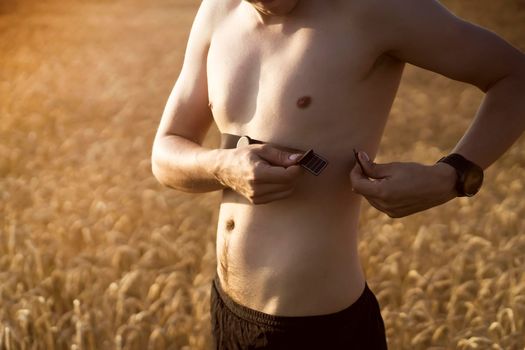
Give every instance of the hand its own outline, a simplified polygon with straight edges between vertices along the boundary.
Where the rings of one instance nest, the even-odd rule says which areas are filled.
[[[232,189],[245,197],[253,204],[262,204],[288,197],[293,192],[296,179],[305,171],[296,163],[302,154],[297,154],[295,158],[291,159],[288,157],[296,154],[281,150],[268,144],[254,144],[232,149],[225,150],[227,153],[221,167],[218,177],[219,181],[224,185]]]
[[[363,168],[356,162],[350,174],[353,191],[364,196],[371,205],[393,218],[398,218],[410,215],[444,203],[456,197],[455,186],[456,173],[454,168],[444,163],[438,163],[430,166],[412,162],[405,163],[399,162],[380,164],[373,163],[365,152],[358,152]]]

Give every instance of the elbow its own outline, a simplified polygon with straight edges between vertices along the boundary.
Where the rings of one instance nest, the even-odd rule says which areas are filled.
[[[518,52],[512,59],[506,60],[507,62],[504,72],[500,72],[501,75],[493,76],[491,80],[480,82],[476,85],[482,92],[487,93],[491,90],[500,86],[504,85],[508,85],[514,88],[522,89],[525,85],[525,53]]]
[[[174,167],[174,161],[167,158],[170,151],[166,149],[161,137],[155,141],[152,148],[150,160],[151,162],[151,172],[160,185],[172,189],[186,192],[184,180],[178,167]]]
[[[166,186],[164,181],[163,180],[161,169],[160,165],[154,152],[152,152],[151,161],[151,171],[154,177],[161,185]]]
[[[151,165],[151,172],[156,180],[163,186],[168,187],[166,183],[163,169],[162,164],[162,163],[158,154],[159,153],[158,148],[155,143],[154,143],[151,154],[151,159],[150,157]]]
[[[504,75],[484,85],[478,86],[484,93],[488,93],[492,89],[504,83],[511,85],[519,91],[524,90],[525,86],[525,55],[522,54],[510,70]]]
[[[486,94],[502,81],[506,81],[511,75],[510,73],[499,78],[489,82],[485,84],[482,84],[478,85],[478,87],[482,92]]]
[[[525,56],[524,54],[522,61],[521,59],[521,63],[516,71],[516,75],[523,85],[525,85]]]
[[[521,88],[521,89],[517,91],[525,91],[525,54],[522,54],[520,59],[513,70],[511,74],[508,76],[513,78],[511,79],[516,82]]]
[[[525,69],[521,69],[512,72],[506,75],[487,84],[483,85],[479,85],[478,87],[482,92],[486,94],[493,90],[497,89],[501,86],[508,86],[514,90],[519,91],[524,90],[525,86]]]
[[[159,154],[160,152],[154,147],[152,151],[151,160],[151,171],[154,177],[161,186],[172,189],[181,191],[185,191],[184,186],[180,187],[180,183],[177,177],[173,177],[174,173],[173,170],[168,170],[165,162]]]
[[[170,182],[166,176],[166,173],[160,162],[158,161],[152,156],[151,161],[151,170],[154,177],[161,186],[172,189],[179,190],[181,190],[180,189],[176,187]]]

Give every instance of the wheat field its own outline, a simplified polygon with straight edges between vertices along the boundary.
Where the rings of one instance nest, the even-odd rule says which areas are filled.
[[[168,95],[180,69],[188,33],[199,1],[195,0],[117,0],[59,1],[1,0],[0,5],[0,350],[31,349],[69,350],[118,349],[209,349],[209,291],[216,264],[215,234],[220,193],[190,194],[164,188],[152,177],[150,159],[152,141]],[[459,198],[439,207],[401,219],[392,219],[364,203],[360,225],[360,251],[368,282],[380,301],[390,349],[525,349],[525,136],[486,171],[485,185],[475,198]],[[483,95],[473,87],[412,67],[407,67],[376,161],[415,161],[430,164],[452,149],[472,120]],[[460,16],[495,31],[520,49],[525,51],[525,1],[448,0],[443,3]],[[208,147],[218,147],[218,131],[213,126],[204,144]]]

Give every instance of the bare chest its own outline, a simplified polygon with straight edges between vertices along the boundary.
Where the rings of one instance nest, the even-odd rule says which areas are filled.
[[[262,30],[248,26],[241,19],[237,23],[234,17],[214,34],[208,54],[207,71],[209,97],[216,123],[222,132],[235,132],[255,130],[264,130],[258,133],[273,135],[278,131],[286,133],[287,128],[305,125],[310,131],[331,122],[340,123],[342,114],[338,112],[349,108],[349,96],[357,97],[353,92],[374,66],[377,55],[374,49],[358,31],[352,31],[349,26],[322,18],[315,22],[296,26],[273,28]]]

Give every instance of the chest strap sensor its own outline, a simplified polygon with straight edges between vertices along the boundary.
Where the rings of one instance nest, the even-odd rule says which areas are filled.
[[[306,152],[287,147],[277,146],[286,151],[301,153],[303,154],[297,163],[302,167],[314,175],[317,176],[325,169],[328,164],[327,160],[310,149]],[[263,144],[265,142],[254,139],[246,135],[241,136],[223,133],[221,136],[221,148],[235,148],[253,144]]]

